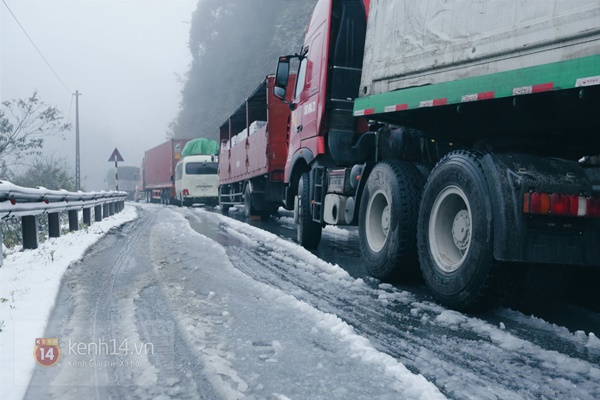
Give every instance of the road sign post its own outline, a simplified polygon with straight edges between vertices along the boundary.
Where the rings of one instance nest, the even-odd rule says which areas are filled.
[[[117,191],[119,190],[118,185],[118,163],[119,161],[123,162],[124,160],[119,152],[117,148],[115,148],[113,152],[109,158],[108,162],[114,161],[115,165],[115,187]]]

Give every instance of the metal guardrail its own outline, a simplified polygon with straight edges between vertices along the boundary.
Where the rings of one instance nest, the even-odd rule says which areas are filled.
[[[59,212],[68,211],[70,231],[79,230],[79,222],[78,213],[81,209],[83,216],[83,224],[92,225],[91,213],[94,209],[94,220],[99,221],[123,210],[127,193],[122,191],[72,192],[64,190],[51,190],[43,188],[29,188],[18,186],[6,181],[0,181],[0,219],[4,220],[11,217],[21,217],[22,225],[23,249],[34,249],[38,247],[38,216],[48,214],[49,237],[60,237],[60,223]],[[0,267],[3,261],[2,249],[0,245]],[[0,230],[0,244],[3,240]]]

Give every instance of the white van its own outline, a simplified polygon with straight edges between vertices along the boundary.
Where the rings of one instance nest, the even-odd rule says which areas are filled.
[[[217,156],[211,155],[190,155],[185,157],[176,165],[175,174],[175,185],[176,197],[179,205],[190,206],[195,203],[202,203],[206,205],[213,206],[218,205],[218,163]]]

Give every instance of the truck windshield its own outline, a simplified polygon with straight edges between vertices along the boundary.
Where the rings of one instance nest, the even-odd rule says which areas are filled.
[[[217,174],[217,169],[218,163],[214,162],[191,162],[186,164],[185,173],[189,175],[198,175]]]

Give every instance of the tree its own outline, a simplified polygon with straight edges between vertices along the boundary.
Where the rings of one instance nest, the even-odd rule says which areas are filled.
[[[40,186],[54,190],[64,189],[70,191],[76,191],[75,178],[65,159],[56,159],[52,156],[41,159],[36,159],[23,174],[18,175],[13,179],[13,183],[25,187],[36,187]]]
[[[0,176],[6,176],[11,166],[22,164],[24,158],[33,155],[41,155],[41,150],[43,146],[44,138],[63,134],[71,129],[71,124],[65,123],[62,113],[55,107],[50,106],[39,99],[36,90],[28,99],[15,99],[2,102],[0,108]]]
[[[299,51],[315,0],[292,1],[288,0],[224,0],[218,1],[200,0],[192,18],[190,32],[189,49],[193,58],[182,93],[179,114],[168,131],[178,138],[190,138],[203,137],[216,140],[218,133],[217,128],[227,117],[256,87],[266,75],[275,71],[278,56]]]

